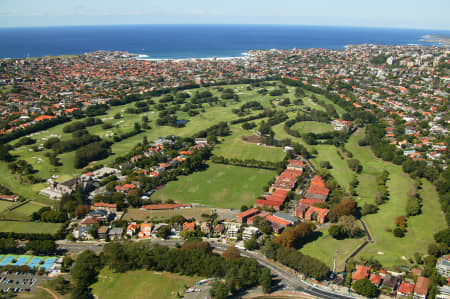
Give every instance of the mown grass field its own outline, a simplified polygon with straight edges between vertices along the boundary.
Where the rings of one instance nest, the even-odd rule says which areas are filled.
[[[349,189],[349,185],[354,176],[355,173],[350,170],[348,166],[347,161],[343,154],[344,160],[338,154],[338,150],[335,146],[331,145],[317,145],[313,147],[319,152],[312,160],[316,167],[320,167],[319,166],[320,161],[327,161],[331,163],[332,168],[328,170],[331,173],[338,183],[348,191]]]
[[[322,261],[328,265],[332,270],[333,266],[334,260],[336,257],[336,271],[344,271],[345,261],[348,256],[359,246],[363,243],[364,239],[363,238],[353,239],[337,240],[330,236],[327,229],[325,229],[320,231],[324,234],[316,240],[303,246],[300,250],[302,253],[316,258]]]
[[[219,156],[223,156],[229,159],[235,159],[248,160],[252,159],[262,161],[278,162],[283,160],[285,154],[282,148],[263,146],[253,143],[247,142],[242,139],[243,136],[248,136],[256,134],[256,130],[245,130],[239,125],[234,125],[232,128],[232,135],[230,136],[224,137],[220,144],[216,146],[213,153]]]
[[[38,210],[45,206],[46,205],[35,202],[31,201],[17,208],[10,211],[6,211],[1,215],[2,219],[12,220],[25,221],[31,220],[31,215],[35,212],[40,211]]]
[[[152,198],[164,201],[171,199],[178,202],[189,203],[196,203],[212,207],[221,208],[233,208],[238,209],[243,205],[253,205],[257,197],[263,194],[263,187],[276,175],[275,171],[216,164],[211,163],[207,170],[195,173],[188,176],[182,176],[176,181],[169,182],[166,186],[156,192]]]
[[[392,230],[395,226],[394,221],[395,217],[405,215],[408,192],[414,188],[414,181],[403,172],[401,167],[393,164],[382,161],[376,158],[368,147],[360,147],[357,142],[363,136],[363,131],[359,129],[350,139],[346,148],[352,152],[355,158],[360,160],[363,166],[363,170],[360,179],[360,185],[357,190],[359,197],[358,202],[360,206],[365,202],[374,203],[374,184],[376,175],[385,169],[390,172],[390,178],[387,184],[390,194],[389,200],[384,204],[380,206],[380,210],[376,214],[368,215],[363,218],[372,234],[375,243],[368,245],[359,255],[367,257],[371,256],[377,258],[384,266],[391,266],[405,263],[403,257],[410,258],[417,252],[426,253],[427,245],[433,242],[433,234],[447,227],[445,219],[440,207],[437,193],[432,185],[428,181],[423,180],[423,188],[419,191],[423,199],[422,214],[408,218],[408,231],[404,238],[395,238],[392,233],[387,231],[388,227]]]
[[[99,299],[112,299],[157,298],[178,298],[177,294],[184,295],[185,286],[190,287],[193,285],[202,278],[183,276],[165,272],[157,272],[142,270],[130,271],[123,273],[113,273],[109,270],[103,269],[99,275],[99,281],[92,285],[92,293]]]
[[[333,127],[331,124],[318,122],[314,121],[303,121],[305,122],[300,122],[293,125],[291,129],[296,130],[297,130],[302,134],[313,133],[317,134],[322,133],[331,132],[333,131]]]
[[[4,210],[12,205],[16,204],[15,203],[6,201],[0,200],[0,212],[4,211]]]
[[[211,214],[211,208],[191,208],[171,210],[160,210],[156,211],[144,210],[133,208],[129,208],[127,212],[123,217],[124,220],[131,221],[131,220],[136,221],[146,221],[160,219],[168,219],[176,215],[181,215],[187,219],[194,218],[201,218],[201,214]]]
[[[20,221],[0,221],[0,232],[5,232],[28,233],[44,233],[53,234],[57,232],[62,225],[63,224],[57,223],[40,223]]]

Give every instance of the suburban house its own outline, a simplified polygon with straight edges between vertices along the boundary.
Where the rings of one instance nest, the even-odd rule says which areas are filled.
[[[416,284],[414,290],[414,298],[426,299],[428,292],[429,279],[425,277],[421,276],[417,278]]]
[[[117,211],[117,204],[113,203],[112,203],[97,202],[92,205],[91,209],[102,209],[107,211],[111,213],[116,213]]]
[[[115,227],[111,229],[108,234],[110,240],[118,240],[122,238],[123,230],[121,227]]]
[[[258,235],[259,229],[255,227],[251,226],[247,227],[245,227],[242,234],[242,238],[243,240],[247,240],[252,238]]]
[[[127,227],[127,229],[126,234],[130,236],[133,236],[137,230],[139,226],[136,222],[134,222],[130,223]]]
[[[352,122],[350,121],[345,121],[341,119],[337,119],[337,120],[332,121],[332,125],[334,126],[334,130],[337,131],[346,131],[350,129],[352,124]]]
[[[381,278],[382,280],[381,276],[375,273],[372,273],[369,278],[372,283],[377,287],[379,287],[381,284]]]
[[[414,284],[403,281],[400,285],[397,292],[397,296],[398,298],[403,297],[405,297],[413,295],[414,290],[415,286]]]
[[[369,278],[370,268],[370,267],[362,265],[357,265],[356,270],[352,275],[352,280],[355,281],[363,279]]]
[[[184,222],[183,225],[183,229],[181,230],[185,231],[188,230],[193,231],[195,230],[196,224],[195,222]]]
[[[98,228],[97,235],[98,233],[98,238],[101,239],[106,239],[107,234],[109,229],[108,226],[101,226]]]
[[[382,286],[390,289],[394,291],[396,289],[400,279],[399,278],[395,276],[391,276],[386,274],[383,278]],[[381,270],[380,273],[381,275]]]
[[[138,234],[138,238],[142,239],[143,238],[150,238],[150,235],[152,231],[152,224],[150,223],[142,223],[140,226],[140,232]]]

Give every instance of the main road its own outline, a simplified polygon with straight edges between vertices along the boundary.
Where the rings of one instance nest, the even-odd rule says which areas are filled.
[[[355,297],[338,293],[312,286],[299,278],[294,274],[283,267],[266,258],[260,252],[252,252],[240,249],[242,257],[243,256],[255,259],[258,263],[266,267],[271,270],[272,274],[277,276],[283,285],[290,289],[309,294],[320,298],[333,299],[331,298],[347,299],[351,298],[354,299]],[[64,241],[57,241],[58,248],[74,252],[78,252],[86,250],[91,250],[97,252],[101,251],[105,243],[99,242],[90,242],[76,243]],[[207,240],[215,252],[221,253],[225,251],[230,245],[210,240]],[[181,244],[185,241],[179,240],[151,240],[152,243],[173,247],[177,244]]]

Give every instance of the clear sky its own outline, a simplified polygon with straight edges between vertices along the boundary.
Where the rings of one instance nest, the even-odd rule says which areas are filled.
[[[381,27],[425,28],[450,30],[450,0],[0,0],[0,27],[36,26],[85,25],[135,24],[294,24]]]

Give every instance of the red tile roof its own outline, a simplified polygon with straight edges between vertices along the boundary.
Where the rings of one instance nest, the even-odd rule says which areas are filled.
[[[373,273],[372,273],[370,277],[370,281],[376,285],[376,286],[380,285],[381,281],[381,276],[377,274]]]
[[[364,279],[369,277],[370,268],[368,266],[358,265],[356,270],[352,275],[352,279],[355,280],[359,280]]]
[[[306,198],[299,200],[299,204],[308,205],[306,206],[311,206],[312,204],[319,203],[325,203],[325,201],[320,199]]]
[[[186,204],[152,204],[150,205],[146,205],[141,207],[148,210],[158,210],[173,209],[185,207],[189,207],[192,205]]]
[[[429,279],[422,276],[420,276],[417,280],[416,285],[414,291],[415,294],[426,296],[428,292]]]
[[[184,222],[183,225],[183,231],[186,230],[195,230],[195,222],[191,222],[191,223],[188,222]]]
[[[105,203],[101,202],[97,202],[92,205],[96,208],[98,207],[113,208],[117,208],[117,204],[113,203]]]
[[[266,219],[272,223],[276,223],[285,227],[290,225],[291,223],[289,221],[276,217],[272,215],[268,215],[267,214]]]
[[[408,294],[412,294],[414,290],[414,284],[413,284],[406,282],[402,282],[398,289],[398,292],[406,295]]]
[[[255,214],[260,212],[259,211],[259,210],[255,208],[250,208],[252,209],[249,209],[245,211],[238,214],[237,213],[237,217],[241,218],[241,219]]]

